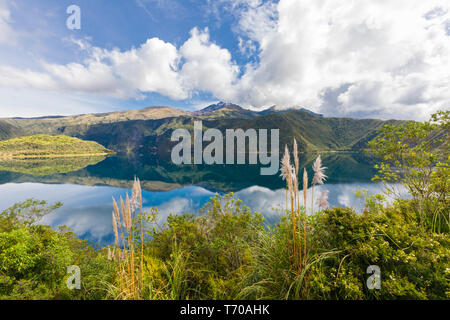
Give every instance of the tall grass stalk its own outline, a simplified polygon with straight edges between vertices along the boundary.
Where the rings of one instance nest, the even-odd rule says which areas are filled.
[[[291,165],[288,146],[285,146],[285,152],[281,164],[281,176],[286,182],[289,196],[290,208],[287,212],[289,214],[292,225],[292,247],[294,264],[298,270],[302,269],[305,266],[307,254],[307,226],[305,208],[300,207],[299,176],[300,168],[298,156],[298,146],[296,141],[294,138],[293,152],[294,166]],[[303,197],[306,204],[307,176],[306,171],[304,169],[303,180]],[[285,202],[289,202],[287,198]],[[289,219],[287,219],[287,223],[289,223]]]
[[[299,260],[297,256],[296,233],[296,223],[295,225],[297,211],[295,205],[295,195],[294,186],[296,185],[295,180],[294,169],[291,165],[290,160],[289,150],[286,144],[285,148],[285,152],[281,164],[282,164],[281,169],[281,177],[286,180],[290,203],[291,207],[290,210],[292,222],[292,227],[293,239],[292,237],[293,245],[293,257],[296,264]]]
[[[126,194],[126,200],[120,199],[120,208],[113,197],[113,205],[114,209],[112,213],[113,228],[115,236],[115,246],[113,252],[118,253],[113,256],[117,266],[119,288],[116,288],[118,293],[118,297],[122,299],[141,299],[141,293],[143,286],[143,279],[144,275],[143,264],[143,218],[142,193],[139,179],[134,179],[131,199]]]
[[[289,195],[290,209],[285,211],[289,214],[292,222],[292,247],[294,263],[298,271],[303,270],[306,266],[308,257],[307,216],[306,212],[307,208],[306,206],[308,198],[307,194],[308,186],[308,175],[306,169],[303,170],[303,197],[304,207],[300,207],[299,176],[300,167],[299,165],[297,141],[294,138],[293,149],[293,158],[294,166],[291,165],[288,146],[285,146],[285,151],[281,163],[281,176],[286,182],[287,187],[286,202],[288,202],[287,195]],[[320,154],[316,159],[313,165],[314,174],[311,187],[311,212],[314,213],[314,186],[318,184],[322,184],[326,178],[325,171],[326,167],[323,167]],[[319,207],[327,206],[327,192],[323,192],[320,199]]]
[[[314,212],[314,189],[315,185],[322,184],[323,184],[327,177],[324,172],[325,172],[326,167],[322,167],[322,163],[320,155],[316,158],[316,159],[312,167],[314,172],[314,174],[311,187],[312,192],[311,201],[311,214],[315,213]]]
[[[165,289],[168,300],[180,300],[187,299],[187,285],[186,280],[188,271],[187,268],[187,254],[180,249],[175,242],[173,251],[170,262],[164,265],[164,271],[166,275],[168,281]]]
[[[304,221],[303,225],[304,239],[304,249],[305,255],[306,257],[307,243],[307,239],[306,235],[307,231],[306,220],[307,219],[306,214],[307,195],[308,185],[308,175],[306,170],[304,167],[303,180],[303,187],[304,207],[303,215]]]
[[[294,192],[295,190],[296,209],[296,213],[298,232],[299,242],[298,240],[299,246],[299,259],[298,263],[301,264],[302,262],[302,248],[301,231],[301,227],[302,223],[300,205],[299,182],[299,167],[298,148],[296,139],[294,137],[294,143],[293,150],[294,154],[293,156],[294,160],[295,174],[295,185]]]

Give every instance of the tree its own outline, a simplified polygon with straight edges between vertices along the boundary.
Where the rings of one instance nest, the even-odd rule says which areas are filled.
[[[449,230],[449,198],[448,191],[450,186],[449,143],[450,111],[439,111],[431,116],[430,121],[422,122],[407,122],[401,125],[386,125],[381,130],[381,134],[369,143],[367,151],[381,159],[381,163],[374,167],[379,170],[373,180],[387,183],[388,192],[395,192],[392,183],[401,183],[407,190],[413,200],[415,210],[421,222],[428,222],[434,230]]]

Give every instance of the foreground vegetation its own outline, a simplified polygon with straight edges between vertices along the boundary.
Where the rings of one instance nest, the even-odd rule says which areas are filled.
[[[54,136],[43,134],[30,136],[10,139],[5,141],[0,141],[0,158],[16,158],[39,157],[75,156],[80,155],[86,156],[93,155],[105,155],[112,152],[94,141],[84,141],[80,139],[61,135]]]
[[[314,188],[326,181],[326,169],[317,157],[312,179],[299,167],[295,141],[292,161],[287,147],[282,164],[282,176],[286,181],[286,210],[278,224],[268,227],[259,213],[253,212],[230,194],[213,197],[197,215],[169,216],[164,225],[158,226],[158,209],[145,210],[142,205],[140,182],[135,180],[131,195],[114,202],[113,223],[115,242],[113,246],[95,250],[64,227],[56,230],[36,223],[41,217],[62,204],[48,205],[44,202],[30,200],[7,209],[0,214],[0,299],[450,299],[449,177],[448,128],[448,113],[439,113],[430,122],[418,124],[414,127],[392,128],[386,127],[381,136],[369,146],[381,158],[377,179],[401,183],[410,189],[411,199],[395,198],[394,190],[382,195],[368,195],[364,189],[358,193],[366,200],[363,213],[350,208],[328,208],[327,193],[323,192],[318,199],[313,196]],[[82,273],[81,290],[68,290],[66,269],[70,264],[79,266]],[[367,269],[375,264],[381,270],[381,289],[369,289]]]

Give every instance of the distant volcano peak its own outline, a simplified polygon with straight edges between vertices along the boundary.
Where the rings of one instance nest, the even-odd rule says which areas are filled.
[[[194,115],[204,115],[215,111],[220,110],[224,108],[237,109],[243,109],[240,106],[232,103],[222,102],[222,101],[215,104],[210,105],[200,110],[193,112]]]
[[[282,113],[284,113],[292,111],[299,111],[307,113],[315,116],[322,117],[323,117],[323,114],[319,114],[298,105],[290,106],[279,106],[275,105],[271,107],[260,112],[260,114]]]

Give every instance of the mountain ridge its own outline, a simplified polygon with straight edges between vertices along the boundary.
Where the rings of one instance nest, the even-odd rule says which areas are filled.
[[[280,109],[273,108],[268,112],[259,112],[245,109],[235,104],[221,102],[193,112],[185,111],[169,107],[157,106],[134,110],[105,113],[78,115],[59,118],[53,118],[0,119],[0,140],[21,136],[38,134],[65,135],[87,140],[95,141],[109,149],[121,153],[132,153],[136,152],[140,154],[169,153],[174,144],[170,140],[171,132],[178,128],[185,128],[192,131],[194,121],[202,120],[204,128],[217,128],[224,133],[226,129],[280,129],[280,148],[286,144],[292,144],[292,139],[296,138],[299,144],[299,148],[301,152],[316,151],[359,151],[363,149],[369,140],[377,136],[378,128],[388,123],[401,123],[402,121],[391,120],[339,118],[326,117],[303,108]]]
[[[300,106],[282,107],[275,105],[271,107],[261,111],[258,113],[264,115],[264,114],[277,113],[284,113],[292,111],[300,111],[321,117],[325,116],[323,114],[319,114]]]
[[[275,105],[260,111],[256,111],[244,108],[236,104],[232,103],[218,102],[198,110],[190,111],[168,106],[149,106],[137,109],[122,110],[97,113],[89,113],[69,115],[54,115],[31,117],[6,117],[0,118],[0,122],[12,123],[23,120],[50,120],[73,119],[83,119],[87,117],[94,117],[98,119],[99,123],[108,122],[108,121],[99,122],[106,118],[112,122],[117,122],[131,120],[142,120],[159,119],[177,116],[203,116],[211,114],[224,109],[231,110],[239,110],[255,116],[277,113],[286,113],[292,111],[298,111],[321,117],[326,117],[322,114],[320,114],[300,106],[295,106],[282,107]],[[371,119],[377,118],[358,118],[358,120]],[[342,118],[340,117],[327,117],[330,118]],[[129,119],[122,119],[127,116]]]

